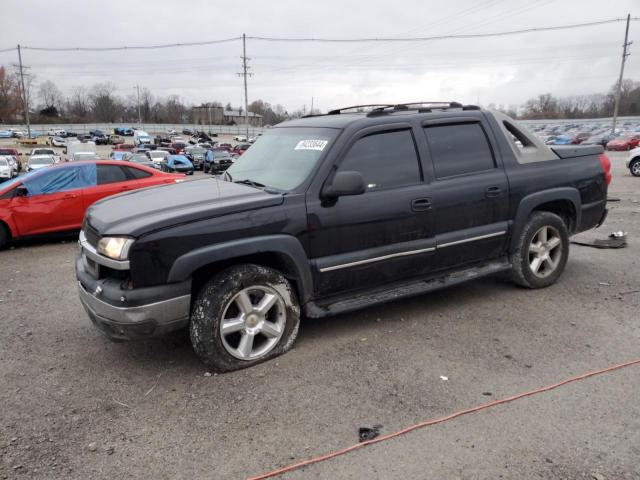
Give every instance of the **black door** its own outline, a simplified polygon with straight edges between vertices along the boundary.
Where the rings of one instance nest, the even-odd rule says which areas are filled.
[[[494,154],[487,132],[480,121],[471,121],[467,119],[452,123],[449,119],[447,123],[429,122],[423,129],[428,143],[430,158],[429,166],[432,170],[431,196],[435,215],[435,231],[437,250],[433,267],[441,269],[479,261],[499,256],[504,250],[508,229],[508,181],[501,164]]]
[[[336,293],[370,288],[423,273],[428,270],[429,260],[435,249],[432,226],[433,222],[428,185],[424,183],[412,130],[408,124],[363,130],[354,136],[342,157],[337,160],[337,171],[356,171],[362,173],[367,191],[362,195],[344,196],[331,203],[323,202],[316,193],[314,198],[307,197],[308,219],[308,252],[313,264],[316,296],[326,296]],[[331,181],[332,174],[326,180]]]

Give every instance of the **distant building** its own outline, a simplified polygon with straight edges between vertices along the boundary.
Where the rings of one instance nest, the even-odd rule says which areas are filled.
[[[216,106],[200,106],[198,107],[193,107],[191,113],[191,119],[193,124],[206,125],[245,124],[245,120],[244,111],[236,110],[226,110],[222,107]],[[248,123],[252,126],[261,127],[263,123],[263,116],[252,112],[248,112]]]

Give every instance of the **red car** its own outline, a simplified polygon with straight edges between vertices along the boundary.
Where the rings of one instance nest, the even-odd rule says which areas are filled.
[[[592,132],[579,132],[574,136],[572,140],[572,144],[579,144],[581,143],[588,138],[592,136]]]
[[[136,149],[136,145],[128,143],[120,143],[115,145],[114,145],[112,149],[115,150],[132,151],[135,147]]]
[[[250,146],[251,148],[251,144],[247,143],[245,144],[239,144],[234,147],[233,148],[230,152],[232,155],[241,156]]]
[[[234,148],[231,144],[227,143],[219,143],[214,150],[222,150],[226,151],[230,153],[233,149]]]
[[[609,141],[606,145],[606,150],[623,151],[630,150],[637,147],[640,143],[640,135],[635,135],[631,136],[620,137]]]
[[[132,163],[123,164],[119,161],[96,161],[92,162],[73,162],[60,164],[47,168],[38,170],[0,185],[0,248],[9,240],[38,234],[79,229],[82,223],[86,209],[96,201],[111,195],[136,189],[165,184],[171,184],[184,179],[184,175],[162,173],[155,169]]]
[[[184,153],[185,148],[188,146],[186,143],[180,142],[175,142],[168,145],[171,149],[175,150],[176,154],[180,154]]]

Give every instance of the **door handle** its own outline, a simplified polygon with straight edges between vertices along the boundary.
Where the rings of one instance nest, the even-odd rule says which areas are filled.
[[[496,186],[491,186],[493,187],[488,187],[485,192],[485,196],[488,198],[501,196],[502,194],[502,190],[501,188]]]
[[[76,198],[79,196],[76,194],[66,194],[63,198],[67,199]]]
[[[418,198],[420,199],[416,199],[412,200],[411,205],[412,210],[416,212],[430,210],[432,206],[431,199],[429,198]]]

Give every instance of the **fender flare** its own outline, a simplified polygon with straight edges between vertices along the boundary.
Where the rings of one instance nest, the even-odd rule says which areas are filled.
[[[300,299],[303,304],[309,299],[313,291],[312,277],[308,258],[300,242],[296,237],[281,234],[256,237],[215,244],[200,248],[187,253],[176,259],[170,270],[167,281],[168,283],[185,281],[198,269],[209,264],[259,253],[273,253],[285,258],[291,268],[295,271],[299,286]]]
[[[581,208],[582,204],[580,194],[577,189],[570,187],[561,187],[534,193],[526,196],[521,200],[515,217],[513,233],[510,243],[510,252],[515,251],[520,234],[524,226],[532,211],[538,206],[552,201],[563,200],[570,201],[573,205],[576,214],[575,223],[576,227],[580,225],[581,219]]]

